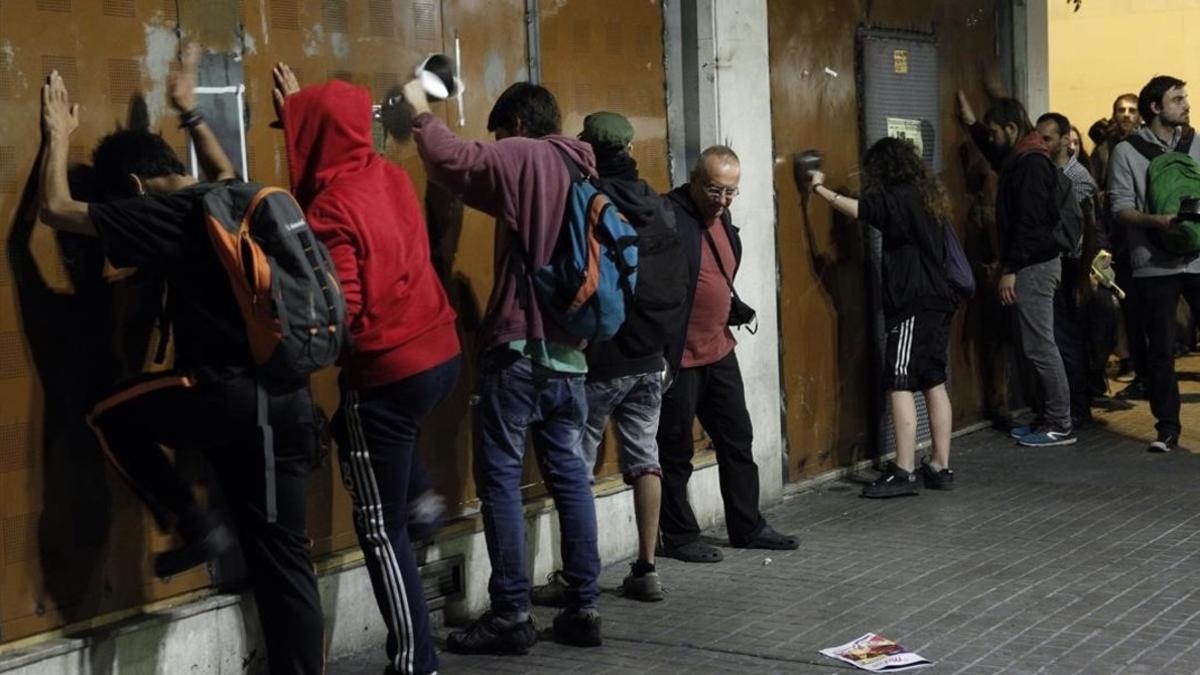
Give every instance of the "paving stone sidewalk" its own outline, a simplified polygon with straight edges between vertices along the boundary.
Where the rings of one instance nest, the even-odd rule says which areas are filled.
[[[442,653],[442,673],[642,673],[828,673],[853,671],[817,653],[872,631],[891,637],[936,663],[924,673],[1198,673],[1200,663],[1200,456],[1183,450],[1166,456],[1145,453],[1145,439],[1125,437],[1101,425],[1082,432],[1078,446],[1024,450],[998,432],[984,431],[956,440],[954,461],[959,483],[957,491],[880,501],[858,498],[859,485],[847,480],[791,496],[767,515],[777,529],[802,535],[802,548],[787,553],[725,549],[725,562],[709,565],[663,560],[658,566],[669,593],[664,603],[642,604],[622,599],[614,593],[627,569],[626,562],[606,569],[601,579],[604,647],[580,650],[543,641],[526,657],[466,657]],[[330,673],[380,673],[383,661],[379,652],[332,664]],[[538,626],[549,627],[553,613],[537,610]]]

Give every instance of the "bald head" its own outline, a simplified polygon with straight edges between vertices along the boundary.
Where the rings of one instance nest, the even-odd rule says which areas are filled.
[[[710,218],[720,216],[729,205],[737,194],[740,180],[740,161],[736,153],[728,146],[715,145],[703,150],[692,170],[689,190],[693,201],[703,216]]]

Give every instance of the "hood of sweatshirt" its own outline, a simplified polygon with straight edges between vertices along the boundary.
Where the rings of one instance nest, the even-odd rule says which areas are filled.
[[[1038,131],[1030,131],[1018,141],[1013,149],[1013,155],[1014,159],[1018,159],[1033,152],[1050,157],[1050,149]]]
[[[665,217],[665,210],[660,196],[644,181],[600,178],[596,183],[635,228],[642,227]]]
[[[307,209],[316,195],[340,177],[362,170],[377,160],[372,137],[372,99],[367,89],[338,80],[333,80],[323,84],[309,86],[286,98],[283,114],[290,178],[294,193],[302,208]]]

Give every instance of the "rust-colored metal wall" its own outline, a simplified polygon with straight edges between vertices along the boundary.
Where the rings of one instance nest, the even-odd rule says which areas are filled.
[[[831,208],[818,197],[805,208],[792,176],[791,154],[811,147],[824,150],[828,185],[856,191],[861,152],[859,106],[856,82],[856,30],[860,25],[936,33],[938,45],[941,122],[945,171],[941,176],[955,202],[958,229],[971,242],[978,238],[967,218],[966,184],[961,156],[973,154],[962,146],[969,141],[954,115],[954,92],[962,88],[977,101],[983,101],[983,82],[996,63],[995,0],[934,0],[918,3],[901,0],[857,0],[809,2],[769,0],[772,118],[776,163],[781,344],[790,474],[792,479],[837,467],[866,456],[873,436],[872,402],[878,400],[871,374],[873,327],[869,312],[864,239],[860,225],[832,218]],[[981,327],[969,308],[957,314],[951,332],[952,395],[956,427],[978,420],[981,414],[980,356],[974,347]]]
[[[84,104],[83,124],[72,140],[71,159],[85,162],[98,138],[119,126],[146,120],[182,155],[186,141],[165,106],[165,77],[173,66],[177,29],[215,52],[243,53],[250,120],[247,136],[249,169],[252,179],[286,186],[286,156],[280,132],[266,127],[272,119],[270,66],[278,60],[289,62],[304,85],[335,77],[369,87],[376,98],[404,79],[427,52],[460,50],[467,89],[461,113],[455,103],[434,108],[463,137],[490,140],[485,121],[495,99],[509,83],[528,77],[524,0],[118,0],[0,0],[0,227],[7,255],[0,257],[0,643],[203,587],[208,577],[199,569],[166,582],[151,578],[151,555],[171,546],[102,458],[82,418],[97,390],[122,374],[142,368],[150,326],[144,319],[145,292],[137,277],[101,280],[93,243],[59,239],[47,228],[15,217],[37,149],[39,85],[51,68],[63,73],[72,96]],[[655,187],[667,188],[661,9],[658,3],[633,0],[605,3],[605,13],[586,0],[544,2],[542,32],[547,78],[563,105],[565,133],[574,134],[592,107],[622,110],[634,120],[640,138],[634,152]],[[452,200],[427,184],[413,145],[389,142],[384,154],[409,170],[426,205],[434,256],[459,315],[465,353],[474,353],[474,332],[491,288],[493,220]],[[473,509],[468,400],[474,377],[468,357],[457,390],[427,423],[421,448],[449,501]],[[309,498],[310,529],[316,555],[357,546],[335,460],[313,475]],[[336,375],[330,370],[313,379],[318,401],[329,414],[336,408]],[[526,470],[527,493],[542,492],[532,460]],[[202,480],[202,463],[181,456],[182,469]],[[619,15],[630,18],[619,26],[597,20]],[[617,471],[610,450],[601,474]],[[595,97],[581,96],[590,81]]]

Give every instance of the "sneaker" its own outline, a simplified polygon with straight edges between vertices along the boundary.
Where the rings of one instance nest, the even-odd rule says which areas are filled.
[[[624,597],[645,602],[657,602],[664,600],[664,591],[658,573],[654,571],[646,572],[640,575],[635,574],[632,570],[622,581],[621,591]]]
[[[531,595],[531,600],[534,605],[552,607],[564,607],[568,605],[567,593],[569,589],[569,585],[562,571],[556,570],[547,576],[547,583],[532,588]]]
[[[890,461],[883,474],[876,480],[863,488],[862,496],[868,498],[884,498],[918,494],[918,482],[915,474],[904,470]]]
[[[596,647],[601,645],[601,618],[598,608],[582,608],[573,610],[565,609],[556,616],[553,622],[553,635],[555,640],[562,644],[581,647]]]
[[[751,540],[743,544],[735,544],[734,548],[777,550],[796,550],[800,544],[798,537],[777,532],[768,524],[764,524],[759,533]]]
[[[930,489],[949,491],[954,489],[954,473],[949,469],[934,470],[930,463],[929,457],[924,457],[916,472],[922,478],[925,488]]]
[[[1010,429],[1009,434],[1010,438],[1018,441],[1022,438],[1036,431],[1035,425],[1031,424],[1021,425]]]
[[[1023,437],[1018,440],[1019,445],[1030,447],[1045,447],[1071,445],[1077,442],[1077,437],[1072,430],[1062,431],[1050,430],[1036,432]]]
[[[408,530],[411,542],[427,542],[431,540],[443,523],[443,517],[446,511],[445,499],[433,489],[426,491],[411,501],[409,507]]]
[[[249,578],[244,559],[235,534],[230,526],[224,523],[219,514],[211,510],[202,514],[197,510],[181,516],[179,529],[185,541],[182,546],[157,554],[154,559],[155,575],[162,579],[173,577],[199,565],[206,564],[213,585],[223,592],[234,592],[242,589]]]
[[[1173,451],[1177,447],[1178,439],[1177,435],[1169,433],[1163,433],[1158,435],[1157,440],[1153,442],[1148,446],[1147,451],[1154,453],[1165,453]]]
[[[1125,400],[1145,400],[1147,396],[1145,385],[1145,380],[1136,378],[1130,384],[1120,391],[1115,394],[1115,398]]]
[[[446,642],[446,648],[453,653],[471,654],[524,655],[538,641],[532,615],[522,622],[488,611],[464,630],[452,632]]]

